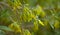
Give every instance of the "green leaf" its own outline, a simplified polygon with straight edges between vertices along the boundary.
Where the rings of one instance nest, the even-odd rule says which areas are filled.
[[[13,31],[13,30],[6,26],[0,26],[1,31],[2,30],[9,31]]]
[[[0,35],[5,35],[5,32],[1,30],[0,31]]]

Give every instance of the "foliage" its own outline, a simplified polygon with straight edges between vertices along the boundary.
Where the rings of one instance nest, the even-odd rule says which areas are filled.
[[[60,0],[0,0],[0,35],[56,35],[60,35],[60,6],[59,3],[60,5]],[[8,34],[7,33],[8,31]],[[12,32],[14,33],[11,33]]]

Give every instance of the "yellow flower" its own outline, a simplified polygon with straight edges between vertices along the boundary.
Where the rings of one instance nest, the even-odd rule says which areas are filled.
[[[21,32],[21,28],[20,27],[17,23],[18,22],[15,22],[9,25],[9,26],[13,31],[17,33],[17,32]]]
[[[60,22],[56,20],[54,24],[55,29],[58,29],[60,27],[59,23]]]
[[[44,11],[40,13],[41,18],[42,17],[45,17],[46,15]]]
[[[36,32],[38,29],[38,23],[35,21],[34,23],[33,30]]]
[[[24,29],[23,35],[31,35],[30,31],[26,29],[25,31]]]

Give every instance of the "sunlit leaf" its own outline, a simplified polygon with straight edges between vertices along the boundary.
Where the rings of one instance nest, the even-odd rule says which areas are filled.
[[[44,26],[44,23],[40,20],[38,20],[39,24],[43,26]]]

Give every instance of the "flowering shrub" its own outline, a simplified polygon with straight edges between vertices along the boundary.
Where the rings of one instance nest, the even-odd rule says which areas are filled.
[[[47,1],[43,0],[0,0],[0,35],[60,35],[60,7],[59,2],[60,4],[59,0],[58,1],[56,0],[45,0]]]

